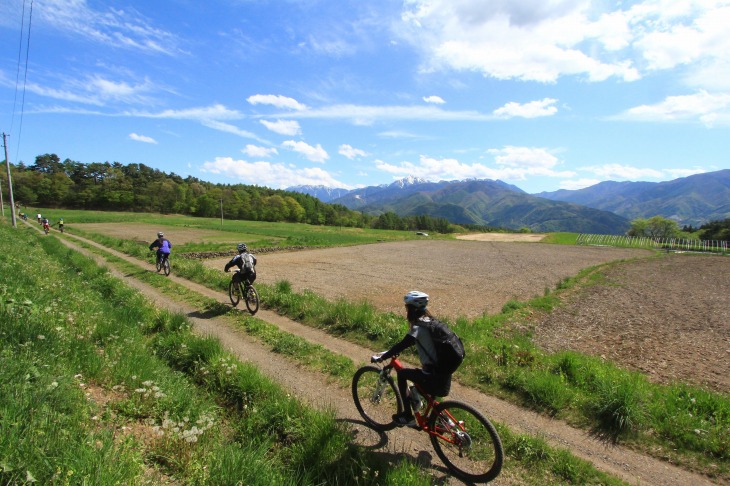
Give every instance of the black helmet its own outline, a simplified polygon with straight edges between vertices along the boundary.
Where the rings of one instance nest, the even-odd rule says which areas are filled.
[[[161,238],[162,237],[164,236],[163,232],[159,232],[158,231],[157,236]]]
[[[244,243],[239,243],[237,246],[237,248],[240,254],[241,253],[247,251],[247,245]]]

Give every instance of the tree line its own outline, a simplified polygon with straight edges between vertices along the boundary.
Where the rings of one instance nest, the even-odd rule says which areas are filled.
[[[643,237],[648,237],[653,239],[672,238],[678,238],[683,233],[691,234],[700,239],[705,240],[730,241],[730,219],[711,221],[697,228],[691,226],[685,226],[680,230],[678,223],[676,221],[659,216],[655,216],[647,219],[641,218],[632,221],[631,227],[627,233],[628,236]]]
[[[34,164],[28,166],[21,162],[17,165],[11,164],[14,198],[20,204],[56,208],[142,212],[156,212],[164,214],[179,214],[203,217],[220,217],[239,220],[306,223],[318,225],[428,231],[444,233],[452,232],[453,228],[447,220],[426,215],[401,217],[392,212],[374,216],[351,210],[342,205],[325,203],[310,195],[258,186],[239,184],[214,184],[189,176],[184,178],[174,173],[169,174],[145,165],[136,163],[125,165],[118,162],[97,162],[86,164],[68,159],[62,161],[55,153],[36,156]],[[3,185],[8,178],[2,173]]]

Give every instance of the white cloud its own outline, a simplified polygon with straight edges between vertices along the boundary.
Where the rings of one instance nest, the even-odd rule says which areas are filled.
[[[412,0],[406,3],[400,35],[423,52],[423,70],[447,69],[473,71],[498,79],[519,79],[528,81],[553,82],[563,75],[580,75],[596,82],[613,77],[625,80],[636,80],[640,75],[629,59],[600,58],[600,46],[609,45],[615,48],[620,42],[613,38],[604,42],[600,40],[601,28],[594,28],[591,15],[597,18],[588,1],[558,0],[549,2],[529,1],[494,1],[486,3],[479,0]]]
[[[446,180],[481,179],[497,179],[509,181],[517,181],[526,180],[528,176],[541,176],[563,178],[576,176],[573,171],[560,171],[553,169],[559,164],[559,160],[545,149],[541,148],[517,147],[508,146],[501,149],[492,149],[487,152],[495,156],[496,168],[482,163],[465,163],[453,158],[435,158],[421,155],[417,164],[406,160],[398,164],[387,163],[381,160],[376,160],[375,165],[377,169],[400,177],[411,175],[423,178],[432,181]]]
[[[116,102],[128,104],[150,104],[149,94],[156,89],[147,78],[143,83],[131,84],[127,82],[110,80],[100,75],[90,75],[82,79],[65,79],[61,88],[51,88],[35,83],[27,83],[24,87],[26,91],[34,93],[44,97],[65,101],[100,106],[105,105],[111,102]],[[6,78],[0,75],[0,84],[11,86]]]
[[[222,132],[229,133],[245,138],[249,138],[259,140],[259,137],[251,132],[241,129],[231,124],[214,120],[203,119],[199,122],[205,126]]]
[[[730,93],[719,93],[713,94],[702,90],[697,93],[690,95],[670,96],[661,102],[653,105],[641,105],[628,110],[615,118],[644,121],[669,121],[698,120],[708,126],[715,124],[725,124],[730,121]]]
[[[664,178],[663,172],[659,170],[648,168],[639,168],[631,166],[618,164],[604,164],[606,165],[585,167],[584,170],[591,172],[605,180],[612,180],[617,179],[639,181],[647,178],[654,179],[660,179]]]
[[[342,104],[344,105],[334,105],[314,110],[309,110],[288,114],[287,117],[293,118],[348,119],[359,125],[369,125],[377,121],[388,120],[448,121],[486,121],[495,119],[492,115],[487,115],[473,110],[457,111],[448,111],[435,106],[425,106],[421,105],[413,106],[387,106]]]
[[[346,157],[351,160],[359,157],[363,157],[367,155],[365,151],[358,149],[354,148],[347,144],[340,145],[338,153]]]
[[[560,189],[573,190],[577,190],[592,186],[602,182],[601,180],[597,179],[583,178],[578,179],[567,179],[560,182],[559,185]]]
[[[689,168],[685,169],[664,169],[664,172],[670,175],[673,179],[687,177],[692,175],[706,173],[707,171],[701,168]]]
[[[261,185],[281,189],[296,185],[321,185],[329,187],[352,188],[347,184],[339,181],[333,177],[326,171],[318,167],[300,169],[282,164],[265,161],[250,162],[245,160],[235,159],[228,157],[217,157],[212,161],[205,162],[201,167],[202,172],[228,177],[242,183]]]
[[[154,138],[134,133],[130,133],[129,136],[130,139],[135,141],[152,144],[156,144],[158,143]]]
[[[181,41],[175,35],[158,27],[153,25],[134,8],[123,8],[106,7],[96,10],[89,6],[89,2],[81,0],[62,1],[53,0],[42,2],[42,8],[33,10],[33,23],[40,25],[48,25],[69,35],[86,38],[96,43],[110,45],[117,48],[132,49],[143,53],[172,55],[182,53],[178,45]]]
[[[423,100],[427,103],[440,104],[444,104],[445,102],[442,98],[438,96],[433,95],[431,96],[423,97]]]
[[[680,65],[689,67],[691,71],[727,59],[730,45],[727,27],[730,23],[730,4],[725,0],[680,1],[672,0],[640,0],[633,2],[593,2],[582,0],[555,0],[551,1],[525,0],[408,0],[405,5],[396,34],[421,51],[423,70],[461,70],[478,72],[488,77],[553,83],[563,76],[579,76],[592,81],[602,81],[611,78],[627,81],[637,80],[647,72],[672,69]],[[717,83],[713,78],[707,78],[708,83]],[[730,84],[730,78],[725,78],[725,85]]]
[[[304,142],[290,140],[282,143],[282,146],[302,155],[312,162],[324,163],[329,157],[326,151],[322,148],[320,144],[316,146],[312,146]]]
[[[243,115],[236,110],[231,110],[220,104],[216,104],[205,107],[197,107],[180,110],[164,110],[158,113],[154,113],[139,111],[130,111],[125,114],[136,116],[154,118],[184,119],[203,120],[229,120],[242,119]]]
[[[249,144],[241,151],[246,155],[253,158],[270,157],[278,154],[277,148],[271,147],[263,147]]]
[[[267,105],[271,105],[277,108],[285,108],[299,111],[307,109],[306,105],[300,103],[292,98],[279,95],[264,95],[258,94],[250,96],[247,100],[252,105],[262,104]]]
[[[300,126],[298,122],[294,120],[277,120],[273,122],[266,120],[260,120],[260,123],[264,125],[269,130],[282,135],[292,136],[301,134],[301,130]]]
[[[494,155],[496,164],[505,167],[521,168],[531,170],[549,170],[558,165],[559,160],[545,148],[519,147],[515,146],[506,146],[500,149],[489,149],[488,153]]]
[[[554,105],[558,100],[551,98],[544,98],[544,99],[523,104],[515,102],[510,102],[499,108],[494,110],[493,114],[498,117],[507,118],[515,117],[532,118],[554,115],[558,110]]]

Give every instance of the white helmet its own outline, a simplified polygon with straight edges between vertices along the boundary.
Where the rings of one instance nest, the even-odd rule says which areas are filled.
[[[162,237],[164,236],[163,232],[159,232],[158,231],[157,236],[161,238]]]
[[[406,305],[410,305],[417,309],[422,310],[426,308],[428,304],[429,300],[429,296],[423,292],[417,291],[409,291],[404,297],[404,301]]]

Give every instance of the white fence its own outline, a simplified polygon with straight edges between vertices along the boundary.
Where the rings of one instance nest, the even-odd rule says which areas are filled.
[[[697,240],[678,238],[659,238],[635,237],[620,235],[610,235],[580,234],[577,239],[576,244],[581,245],[606,246],[647,248],[671,251],[680,251],[701,252],[728,253],[728,241],[718,240]]]

